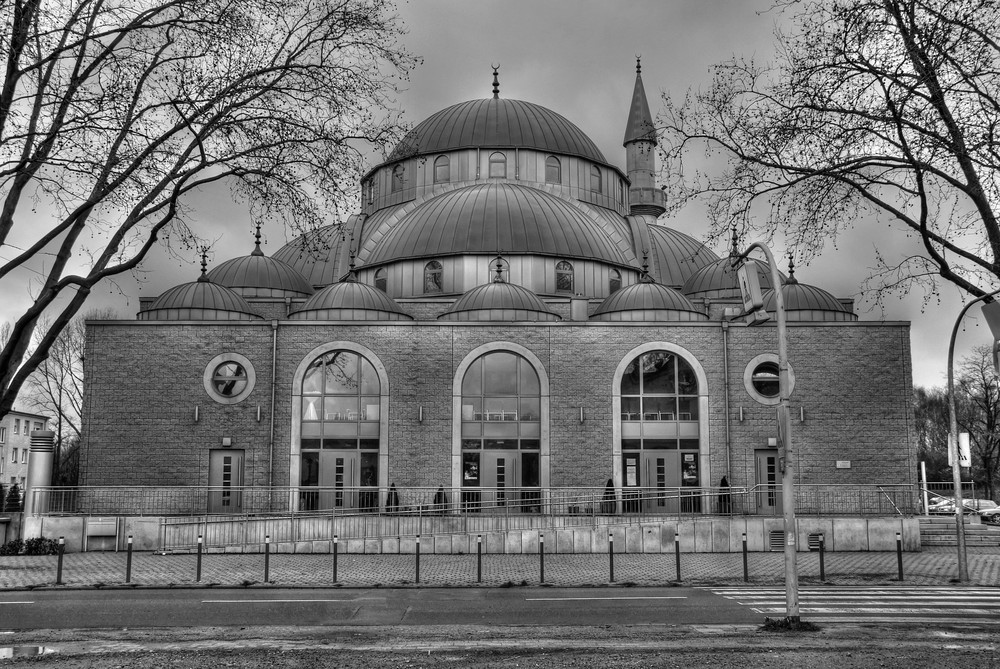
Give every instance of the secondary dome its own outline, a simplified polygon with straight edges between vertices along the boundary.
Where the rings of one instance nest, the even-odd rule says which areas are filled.
[[[741,293],[738,283],[738,273],[732,266],[732,258],[726,257],[703,267],[690,276],[683,286],[681,290],[689,299],[712,298],[741,298]],[[755,259],[749,259],[757,269],[761,290],[765,291],[773,287],[770,271],[766,263]]]
[[[641,282],[620,289],[605,299],[589,320],[608,321],[706,321],[708,316],[701,312],[683,295],[675,290],[657,283]]]
[[[530,187],[497,182],[491,182],[449,191],[418,206],[387,232],[365,259],[367,267],[401,259],[466,254],[495,254],[499,248],[506,254],[534,254],[599,260],[619,266],[631,266],[618,247],[598,224],[565,200]]]
[[[201,320],[216,321],[239,320],[261,320],[260,316],[254,313],[248,303],[231,289],[212,283],[203,272],[201,277],[196,281],[176,286],[164,292],[146,309],[141,310],[137,315],[138,320]]]
[[[265,256],[261,250],[259,235],[254,250],[250,255],[236,258],[224,262],[209,272],[207,276],[212,282],[232,289],[243,297],[301,297],[310,295],[314,292],[312,287],[300,273],[282,261]]]
[[[298,310],[292,313],[288,318],[296,320],[413,320],[397,303],[380,290],[368,285],[351,280],[332,284],[316,293]]]
[[[523,101],[494,97],[459,103],[434,114],[413,128],[401,141],[390,155],[386,162],[392,162],[416,155],[479,147],[494,148],[523,148],[577,156],[607,165],[606,159],[593,141],[574,124],[559,114],[539,105]]]
[[[472,288],[455,302],[448,311],[438,317],[441,320],[468,321],[555,321],[561,320],[560,316],[549,310],[537,295],[524,287],[499,281]]]
[[[667,286],[680,288],[699,269],[718,260],[718,256],[702,243],[687,235],[674,229],[654,224],[649,227],[652,250],[650,260],[653,272],[659,283]]]
[[[827,291],[811,285],[799,283],[791,274],[781,289],[787,321],[857,321],[857,316],[835,297]],[[776,299],[775,292],[772,288],[762,295],[764,309],[772,313],[776,311]]]
[[[284,263],[303,276],[312,287],[321,287],[337,282],[348,273],[350,245],[347,237],[360,227],[363,217],[355,215],[351,217],[343,224],[330,225],[307,232],[294,239],[270,256]]]

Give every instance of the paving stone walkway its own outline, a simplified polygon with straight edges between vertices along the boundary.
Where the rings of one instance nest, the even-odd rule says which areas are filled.
[[[496,587],[540,584],[543,566],[539,555],[483,555],[480,581],[476,555],[420,555],[418,584],[416,555],[383,555],[339,554],[334,578],[334,556],[327,554],[270,554],[266,584],[264,554],[203,554],[200,582],[197,578],[197,555],[165,555],[146,552],[133,553],[130,583],[126,583],[127,556],[121,553],[73,553],[63,556],[61,585],[57,585],[58,558],[54,556],[0,556],[0,590],[45,587],[231,587],[250,586],[315,587]],[[675,554],[615,554],[613,564],[615,582],[611,582],[611,561],[608,555],[544,555],[544,583],[559,586],[664,586],[677,582]],[[896,552],[837,552],[824,554],[825,583],[835,585],[874,584],[900,585]],[[743,557],[741,553],[681,553],[681,585],[734,585],[743,583]],[[934,548],[903,555],[903,584],[949,585],[957,578],[957,548]],[[969,585],[1000,587],[1000,547],[968,548]],[[748,553],[749,581],[753,584],[779,584],[784,582],[783,553]],[[797,555],[800,583],[820,583],[820,554],[812,552]]]

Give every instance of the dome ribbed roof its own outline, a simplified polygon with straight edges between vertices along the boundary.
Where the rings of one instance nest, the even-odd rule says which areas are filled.
[[[730,257],[725,257],[701,268],[688,278],[681,290],[689,299],[710,298],[740,298],[741,294],[738,283],[738,277],[737,272],[732,266]],[[772,288],[771,274],[767,264],[756,259],[749,259],[757,266],[761,290],[765,291]]]
[[[260,316],[253,313],[252,309],[246,301],[232,290],[209,281],[204,277],[197,281],[176,286],[164,292],[146,309],[138,312],[138,320],[260,320]]]
[[[704,244],[685,234],[674,229],[659,225],[649,225],[650,237],[653,246],[650,260],[652,272],[659,283],[672,287],[681,287],[699,269],[718,260],[718,256]]]
[[[219,265],[208,273],[209,280],[217,284],[228,287],[244,297],[298,297],[310,295],[314,292],[311,286],[301,274],[285,263],[274,258],[270,258],[261,253],[259,241],[251,255],[231,259]]]
[[[454,105],[434,114],[414,127],[401,141],[390,155],[386,162],[393,162],[410,156],[476,147],[495,148],[513,147],[539,150],[582,157],[607,165],[606,159],[593,141],[574,124],[559,114],[539,105],[522,101],[496,98],[473,100]]]
[[[531,187],[493,182],[449,191],[418,206],[388,232],[365,258],[366,265],[380,264],[401,259],[472,253],[493,254],[500,250],[507,254],[523,253],[602,260],[620,266],[629,266],[627,259],[599,225],[571,204],[557,197]]]
[[[298,310],[288,317],[293,320],[412,320],[412,317],[405,313],[399,305],[382,291],[369,285],[352,281],[347,281],[332,284],[316,293]]]
[[[350,245],[347,240],[350,233],[359,228],[362,220],[362,216],[352,216],[346,223],[331,225],[309,231],[294,239],[270,256],[284,263],[303,276],[312,287],[326,286],[338,281],[348,273]]]
[[[707,316],[701,312],[683,295],[675,290],[657,283],[640,282],[621,289],[607,297],[593,314],[590,320],[611,321],[702,321],[707,320]]]
[[[857,321],[857,316],[846,308],[838,299],[828,292],[815,286],[800,283],[791,276],[782,287],[782,293],[787,321]],[[774,290],[768,290],[763,296],[764,309],[773,314],[776,309],[776,299]]]
[[[437,318],[443,320],[476,321],[557,321],[561,318],[549,309],[534,293],[524,287],[503,282],[494,282],[475,287],[467,292],[453,304],[449,310]]]

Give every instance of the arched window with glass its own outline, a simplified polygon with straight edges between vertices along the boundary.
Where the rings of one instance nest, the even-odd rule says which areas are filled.
[[[621,289],[622,283],[621,273],[615,269],[611,269],[609,273],[609,295],[614,293]]]
[[[405,169],[402,164],[398,164],[393,168],[391,182],[391,193],[401,192],[405,187]]]
[[[590,181],[590,187],[593,192],[600,193],[602,192],[602,174],[600,168],[592,164],[590,172],[591,176]]]
[[[450,160],[447,156],[441,155],[436,158],[434,162],[434,183],[446,183],[450,181]]]
[[[507,174],[507,162],[506,155],[502,152],[494,152],[489,157],[489,169],[488,173],[490,178],[506,178]]]
[[[438,293],[443,292],[443,267],[441,263],[435,260],[427,263],[424,268],[423,287],[424,294],[433,293]]]
[[[375,369],[369,360],[353,351],[337,350],[320,355],[308,365],[303,376],[301,388],[300,487],[300,510],[347,508],[378,510],[378,499],[381,383]]]
[[[624,511],[628,512],[677,511],[691,512],[700,510],[700,496],[683,488],[697,488],[700,480],[699,463],[700,436],[698,379],[693,367],[681,357],[670,351],[658,350],[644,353],[631,361],[627,366],[621,380],[621,437]]]
[[[462,502],[465,510],[474,512],[484,508],[502,506],[525,512],[540,511],[541,387],[538,373],[527,359],[510,351],[494,351],[477,358],[466,370],[461,384]]]
[[[566,261],[559,261],[555,267],[555,284],[556,292],[565,293],[573,293],[574,289],[574,269],[572,264]]]
[[[374,278],[374,283],[375,287],[383,292],[387,292],[387,270],[384,268],[380,268],[375,271]]]
[[[561,184],[561,164],[558,158],[554,156],[547,156],[545,163],[545,179],[546,183],[557,184]]]

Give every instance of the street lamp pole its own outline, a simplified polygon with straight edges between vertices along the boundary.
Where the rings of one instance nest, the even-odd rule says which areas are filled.
[[[790,377],[788,360],[786,319],[780,274],[773,256],[768,247],[760,243],[753,243],[735,262],[743,262],[754,249],[760,249],[767,258],[776,300],[776,311],[779,365],[779,397],[778,420],[783,453],[779,452],[779,465],[782,460],[782,489],[785,543],[784,549],[786,604],[787,619],[794,624],[800,622],[798,591],[795,503],[795,476],[796,460],[794,454],[789,416]]]
[[[948,352],[947,381],[947,391],[949,407],[949,438],[948,442],[949,458],[952,464],[952,472],[954,491],[956,531],[958,554],[958,582],[968,582],[968,573],[966,543],[964,527],[964,507],[962,497],[961,469],[958,442],[957,412],[954,391],[954,351],[959,327],[965,315],[971,307],[980,302],[987,301],[1000,294],[999,290],[986,295],[981,296],[971,301],[964,306],[957,318],[951,335]]]

